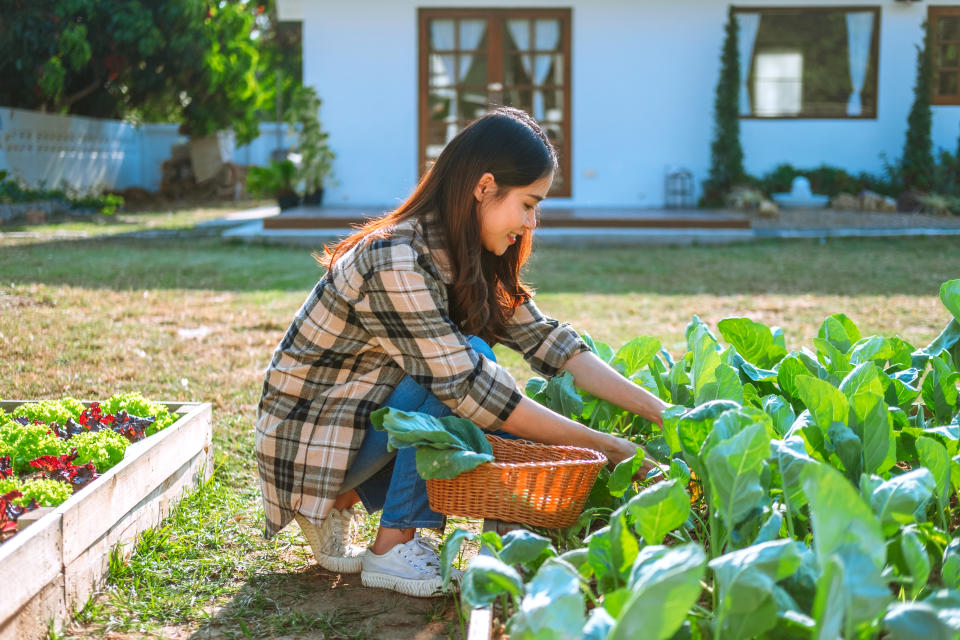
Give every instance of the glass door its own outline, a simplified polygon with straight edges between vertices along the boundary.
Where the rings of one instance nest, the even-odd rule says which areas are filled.
[[[493,106],[502,105],[517,107],[533,115],[542,125],[558,151],[561,169],[554,180],[551,195],[560,197],[569,196],[570,154],[570,10],[444,10],[422,9],[420,13],[420,50],[419,165],[421,174],[431,165],[445,145],[460,130]]]

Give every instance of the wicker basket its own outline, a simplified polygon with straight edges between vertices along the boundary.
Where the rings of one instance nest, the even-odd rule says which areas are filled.
[[[490,518],[536,526],[555,528],[569,527],[576,522],[600,470],[608,460],[600,453],[591,449],[568,446],[547,445],[486,435],[493,449],[494,460],[451,479],[430,479],[425,482],[431,508],[438,513],[465,517]]]

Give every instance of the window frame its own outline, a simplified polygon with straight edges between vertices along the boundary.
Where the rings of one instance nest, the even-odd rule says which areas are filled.
[[[931,105],[960,106],[960,90],[954,96],[940,96],[938,92],[940,68],[937,64],[936,55],[940,43],[937,31],[937,23],[941,17],[960,17],[960,5],[946,5],[936,6],[930,5],[927,9],[927,22],[930,34],[931,56],[932,75],[931,92]],[[960,84],[960,63],[955,71],[958,76],[958,84]]]
[[[854,5],[832,6],[828,5],[812,6],[773,7],[755,6],[731,5],[729,12],[731,20],[738,13],[818,13],[826,11],[833,12],[859,12],[872,11],[874,15],[874,35],[870,46],[871,73],[869,77],[876,89],[876,103],[872,114],[855,116],[845,115],[805,115],[759,116],[752,113],[748,115],[738,115],[741,120],[771,121],[776,120],[876,120],[879,116],[880,103],[879,96],[880,91],[879,82],[879,62],[882,10],[880,5],[868,5],[858,6]]]
[[[430,7],[418,9],[418,42],[417,46],[418,92],[417,136],[418,142],[416,162],[418,176],[422,177],[426,164],[426,152],[428,135],[426,117],[428,110],[429,74],[429,20],[450,18],[455,19],[483,18],[488,20],[488,40],[487,85],[498,83],[502,86],[497,99],[487,101],[497,104],[503,104],[504,85],[503,34],[498,24],[509,18],[532,19],[558,19],[561,25],[559,53],[563,56],[563,119],[560,127],[563,137],[563,144],[558,147],[559,167],[564,177],[563,187],[549,192],[549,198],[572,198],[572,164],[573,142],[571,137],[572,127],[572,10],[568,8],[482,8]]]

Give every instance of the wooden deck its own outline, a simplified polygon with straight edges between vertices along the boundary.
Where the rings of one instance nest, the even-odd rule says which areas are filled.
[[[543,210],[539,226],[546,228],[591,228],[614,229],[618,228],[647,229],[751,229],[750,217],[739,213],[722,210],[701,210],[618,208],[579,208],[551,208]],[[371,209],[332,207],[306,207],[302,206],[286,210],[279,215],[263,218],[263,229],[268,230],[293,229],[343,229],[362,223],[366,219],[382,215],[382,211]]]

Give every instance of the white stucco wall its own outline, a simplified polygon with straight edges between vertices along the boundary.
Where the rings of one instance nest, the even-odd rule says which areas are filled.
[[[512,3],[501,0],[355,0],[346,4],[332,0],[297,0],[290,8],[304,20],[304,82],[316,87],[324,101],[321,115],[337,157],[334,170],[338,184],[329,191],[327,203],[382,208],[396,205],[410,193],[417,179],[417,9],[432,7],[572,7],[572,199],[553,200],[552,205],[654,207],[663,205],[663,178],[668,164],[691,168],[698,186],[708,173],[714,96],[728,3],[720,0],[579,0],[567,5],[540,0]],[[915,78],[915,49],[929,5],[960,4],[960,0],[905,3],[882,0],[844,0],[844,6],[881,6],[878,118],[871,120],[741,120],[741,136],[747,171],[760,175],[782,161],[806,168],[826,163],[856,172],[880,172],[883,152],[891,159],[901,154]],[[955,150],[960,127],[960,107],[934,107],[934,145]],[[836,6],[836,0],[747,0],[736,6]]]

